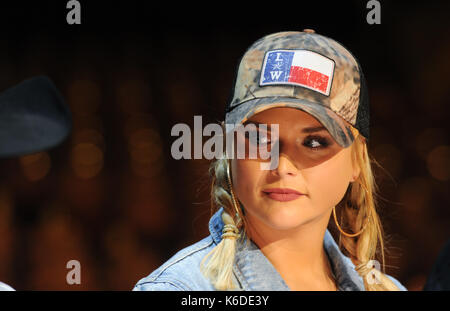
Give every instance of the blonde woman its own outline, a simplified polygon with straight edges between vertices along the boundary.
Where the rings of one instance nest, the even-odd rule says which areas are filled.
[[[210,173],[212,180],[211,196],[212,214],[209,224],[210,236],[180,251],[148,276],[137,283],[134,290],[353,290],[407,290],[398,280],[381,272],[378,254],[384,268],[383,234],[381,222],[377,215],[375,198],[376,190],[367,147],[369,132],[369,112],[367,92],[363,73],[355,57],[342,44],[306,28],[303,32],[284,32],[268,35],[255,42],[241,59],[236,78],[233,98],[227,107],[223,129],[229,134],[233,128],[224,125],[252,125],[248,131],[232,133],[234,151],[240,146],[246,146],[244,159],[229,151],[211,164]],[[275,159],[259,155],[252,159],[247,151],[255,142],[259,147],[265,146],[272,155],[276,149],[276,164],[269,167],[261,165]],[[338,244],[328,229],[329,223],[335,230]]]

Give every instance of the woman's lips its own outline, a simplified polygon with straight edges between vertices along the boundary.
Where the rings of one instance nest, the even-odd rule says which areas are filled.
[[[272,188],[270,189],[266,189],[262,192],[270,198],[274,200],[283,202],[295,200],[304,195],[304,194],[301,193],[295,190],[287,188]]]

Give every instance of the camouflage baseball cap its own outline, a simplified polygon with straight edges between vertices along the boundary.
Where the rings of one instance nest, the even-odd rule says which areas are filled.
[[[249,47],[241,59],[235,80],[233,95],[226,108],[225,124],[242,124],[253,115],[264,110],[276,107],[293,107],[305,111],[317,119],[329,132],[338,144],[345,148],[351,145],[358,132],[368,140],[369,136],[369,103],[366,84],[360,65],[354,56],[341,44],[330,38],[320,35],[310,29],[306,29],[302,32],[281,32],[268,35],[258,40]]]

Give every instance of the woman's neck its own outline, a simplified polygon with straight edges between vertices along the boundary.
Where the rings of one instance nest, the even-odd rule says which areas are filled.
[[[299,288],[310,288],[309,290],[335,290],[330,263],[323,245],[324,236],[329,218],[325,218],[301,225],[297,228],[286,230],[279,230],[268,227],[261,223],[251,223],[249,230],[249,236],[260,249],[280,274],[287,284],[293,290],[302,290]]]

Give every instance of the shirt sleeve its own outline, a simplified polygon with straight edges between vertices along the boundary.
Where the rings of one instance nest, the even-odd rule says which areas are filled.
[[[154,282],[151,282],[139,283],[134,286],[133,291],[184,291],[188,290],[178,285],[165,281],[152,281]]]

